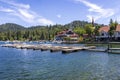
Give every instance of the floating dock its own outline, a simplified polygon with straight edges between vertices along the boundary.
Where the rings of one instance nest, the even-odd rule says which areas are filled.
[[[60,51],[64,54],[68,53],[77,52],[83,50],[96,51],[101,52],[105,52],[106,50],[95,49],[97,48],[94,46],[88,46],[86,47],[82,46],[84,47],[80,46],[55,46],[48,44],[49,45],[45,44],[36,45],[24,44],[5,44],[1,46],[3,47],[7,47],[21,49],[28,49],[39,50],[43,51],[50,50],[50,52],[55,52]]]
[[[120,42],[109,42],[108,47],[107,49],[97,49],[96,46],[55,46],[51,44],[33,44],[35,45],[29,44],[4,44],[0,46],[5,47],[11,48],[22,49],[27,49],[38,50],[45,51],[50,50],[51,53],[59,51],[61,51],[63,54],[68,53],[76,52],[84,50],[95,52],[101,52],[116,53],[120,53],[120,48],[116,47],[117,48],[112,47],[112,44],[119,45],[120,43]]]
[[[50,50],[51,53],[55,52],[60,51],[64,54],[75,52],[81,51],[84,50],[95,52],[101,52],[116,53],[120,53],[120,48],[116,48],[102,49],[96,49],[96,47],[94,46],[85,46],[87,47],[81,46],[55,46],[48,44],[41,44],[37,45],[39,44],[34,45],[26,44],[4,44],[0,46],[5,47],[11,48],[22,49],[27,49],[38,50],[45,51]]]
[[[120,50],[120,48],[109,48],[109,50]]]
[[[74,48],[62,49],[62,53],[65,53],[63,54],[67,53],[76,52],[84,49],[79,47],[74,47]]]
[[[107,52],[107,50],[105,49],[87,49],[88,51],[99,52]]]
[[[117,54],[120,53],[120,48],[109,48],[108,51],[108,53],[113,53]]]

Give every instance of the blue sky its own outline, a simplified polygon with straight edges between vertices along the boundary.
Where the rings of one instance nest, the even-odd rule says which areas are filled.
[[[39,25],[62,24],[66,24],[71,22],[75,20],[81,20],[88,21],[90,22],[92,17],[94,17],[96,23],[107,24],[109,24],[109,20],[112,18],[113,20],[117,20],[120,24],[120,4],[119,6],[120,0],[84,0],[0,0],[0,24],[7,23],[15,23],[28,27],[28,26]]]

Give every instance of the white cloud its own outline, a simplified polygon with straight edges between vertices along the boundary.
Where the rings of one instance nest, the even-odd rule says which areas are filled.
[[[53,25],[53,22],[49,20],[44,18],[40,18],[39,20],[38,18],[38,22],[43,24],[47,24],[45,25],[50,24],[52,23]]]
[[[10,5],[15,6],[21,8],[29,9],[30,7],[30,5],[28,4],[16,3],[15,4],[14,0],[0,0],[0,1]]]
[[[42,17],[35,12],[31,10],[30,9],[30,5],[28,4],[16,3],[13,1],[4,0],[0,0],[2,2],[3,2],[8,5],[9,8],[0,7],[0,11],[10,13],[8,14],[13,15],[18,17],[22,20],[23,20],[28,23],[36,25],[35,24],[39,25],[37,24],[44,25],[51,25],[49,24],[53,25],[54,24],[51,20],[45,19],[47,18]]]
[[[56,16],[59,18],[61,18],[61,15],[59,14]]]
[[[29,10],[23,9],[18,9],[19,14],[24,17],[28,19],[34,19],[36,17],[31,13],[27,11]]]
[[[0,11],[3,12],[13,12],[13,10],[12,9],[0,7]]]
[[[97,20],[101,18],[107,18],[113,16],[115,13],[116,12],[112,9],[107,9],[103,8],[100,6],[99,6],[96,4],[89,2],[86,0],[75,0],[75,1],[83,3],[85,6],[89,7],[88,11],[91,13],[87,15],[87,17],[90,21],[93,16],[95,20]]]

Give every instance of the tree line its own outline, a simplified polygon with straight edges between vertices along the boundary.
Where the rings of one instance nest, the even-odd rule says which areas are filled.
[[[22,41],[29,40],[35,41],[38,40],[36,41],[41,40],[53,40],[55,36],[59,32],[66,29],[72,28],[74,32],[78,34],[79,36],[83,36],[83,34],[88,34],[90,36],[96,32],[97,35],[98,31],[97,31],[101,25],[102,24],[99,24],[95,23],[94,26],[89,22],[85,21],[74,21],[70,23],[65,25],[58,25],[60,24],[45,26],[33,26],[28,28],[18,25],[19,24],[8,23],[0,25],[0,40],[6,41],[7,40],[20,40]],[[95,30],[94,28],[95,26]]]

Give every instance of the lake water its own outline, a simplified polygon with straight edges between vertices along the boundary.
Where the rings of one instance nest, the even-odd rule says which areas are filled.
[[[43,52],[39,50],[33,51],[34,50],[18,49],[12,48],[0,47],[0,80],[120,80],[120,55],[118,54],[111,54],[100,52],[96,52],[82,51],[76,52],[69,54],[63,54],[60,52],[56,52],[52,53],[49,51],[43,51]]]

